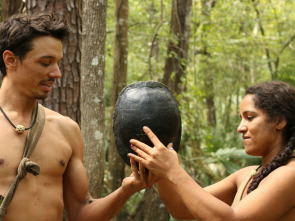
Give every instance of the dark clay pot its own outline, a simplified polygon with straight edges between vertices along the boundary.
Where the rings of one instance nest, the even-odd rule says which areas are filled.
[[[116,146],[120,155],[126,163],[130,166],[130,160],[127,154],[135,152],[130,147],[130,139],[136,139],[152,147],[154,146],[146,135],[143,130],[143,126],[148,126],[156,135],[162,143],[166,146],[171,142],[173,143],[173,148],[178,152],[181,138],[181,118],[177,102],[167,87],[162,83],[154,81],[149,81],[145,82],[137,82],[127,86],[121,91],[116,104],[113,117],[113,129]]]

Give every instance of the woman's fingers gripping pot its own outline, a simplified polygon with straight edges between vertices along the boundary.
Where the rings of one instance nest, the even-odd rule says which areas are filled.
[[[163,145],[157,137],[148,127],[144,127],[144,131],[154,145],[154,148],[149,147],[149,146],[137,140],[132,139],[130,142],[131,144],[131,148],[139,155],[137,156],[133,154],[128,154],[128,156],[144,166],[157,176],[161,177],[165,177],[168,171],[172,169],[175,166],[179,165],[178,157],[176,152],[168,149]],[[168,144],[168,148],[172,148],[172,144]]]

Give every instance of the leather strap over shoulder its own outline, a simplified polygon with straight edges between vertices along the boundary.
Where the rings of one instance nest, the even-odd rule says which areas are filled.
[[[29,160],[29,158],[31,155],[38,141],[43,129],[45,122],[45,112],[44,107],[40,104],[38,104],[38,110],[39,108],[37,119],[35,124],[30,130],[27,136],[26,140],[24,153],[23,158],[20,163],[18,169],[17,174],[10,187],[7,194],[6,195],[1,204],[0,209],[0,221],[4,220],[4,216],[7,212],[7,208],[11,201],[13,197],[17,187],[21,179],[22,179],[28,174],[26,173],[30,173],[36,176],[40,174],[40,166],[36,163]],[[36,109],[36,107],[33,112],[32,116],[34,116]]]
[[[35,125],[34,125],[28,133],[26,141],[25,148],[23,156],[29,158],[31,155],[38,141],[43,129],[45,122],[45,112],[44,107],[40,104],[38,104],[38,114]],[[32,116],[33,116],[35,112],[34,111]],[[36,110],[37,109],[33,110],[36,111]]]

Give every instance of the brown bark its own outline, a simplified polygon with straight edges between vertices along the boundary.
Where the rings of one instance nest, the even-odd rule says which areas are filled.
[[[2,18],[3,20],[15,14],[21,13],[24,7],[24,4],[22,0],[3,0],[2,3]]]
[[[173,0],[172,14],[171,21],[171,35],[168,44],[167,53],[167,57],[165,61],[164,72],[163,83],[167,85],[170,90],[179,95],[183,90],[182,79],[185,75],[187,58],[188,49],[189,45],[190,27],[190,20],[192,5],[192,1],[190,0],[182,1],[184,0]]]
[[[43,101],[43,105],[64,115],[68,116],[80,124],[81,119],[79,103],[80,103],[80,71],[81,49],[81,39],[80,35],[81,31],[81,12],[82,4],[81,0],[73,0],[69,1],[55,0],[46,1],[40,0],[26,0],[26,9],[28,13],[43,12],[49,12],[59,16],[59,18],[67,21],[70,28],[70,33],[68,38],[63,40],[63,58],[60,64],[60,68],[62,75],[61,79],[58,79],[56,83],[54,84],[53,89],[45,101]],[[66,212],[65,210],[63,219],[64,221],[68,220]]]
[[[3,20],[15,14],[19,13],[23,10],[24,4],[22,1],[23,0],[13,0],[15,1],[7,0],[3,0],[2,3],[1,19]],[[2,80],[2,76],[1,74],[0,81],[0,86],[1,88]]]
[[[89,191],[93,197],[97,198],[102,196],[103,192],[103,184],[105,160],[105,119],[104,86],[105,62],[106,21],[106,15],[107,1],[97,0],[88,0],[83,2],[83,8],[82,19],[83,23],[82,38],[82,49],[81,54],[83,55],[81,59],[81,127],[85,145],[85,151],[84,164],[86,168],[89,184]]]
[[[113,122],[112,115],[113,117],[114,108],[120,92],[126,86],[127,76],[128,52],[128,0],[116,0],[115,2],[116,6],[115,11],[115,23],[114,46],[114,57],[113,76],[111,94],[111,108],[110,131],[110,140],[108,156],[109,166],[109,183],[108,183],[110,191],[113,191],[119,187],[125,175],[124,172],[125,164],[124,162],[118,153],[115,143],[114,138],[112,127]]]
[[[53,90],[43,104],[47,107],[64,115],[68,116],[80,124],[80,120],[81,116],[79,107],[80,103],[80,72],[81,50],[81,10],[82,4],[81,0],[52,0],[48,1],[40,0],[26,0],[26,6],[28,13],[41,12],[49,12],[59,16],[61,18],[67,20],[70,27],[70,34],[68,38],[63,41],[63,50],[64,52],[62,61],[60,67],[62,74],[62,78],[55,83]]]

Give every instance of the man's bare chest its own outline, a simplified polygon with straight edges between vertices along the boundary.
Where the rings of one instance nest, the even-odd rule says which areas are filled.
[[[70,159],[71,155],[71,148],[67,142],[57,135],[54,136],[50,135],[46,136],[45,132],[41,136],[30,158],[30,160],[39,164],[41,171],[42,176],[62,176]],[[25,145],[26,135],[21,135],[13,134],[14,131],[9,131],[6,133],[0,133],[0,176],[2,181],[6,179],[10,182],[11,178],[15,176],[18,167],[21,160],[23,156],[24,150]]]

